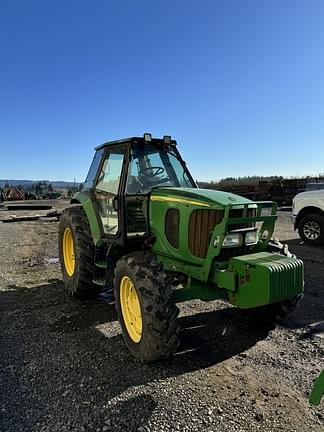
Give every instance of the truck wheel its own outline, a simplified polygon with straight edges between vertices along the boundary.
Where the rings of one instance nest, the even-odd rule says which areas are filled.
[[[98,293],[97,287],[92,283],[94,262],[94,246],[91,235],[89,224],[85,212],[81,206],[75,206],[64,209],[60,218],[58,238],[59,244],[59,254],[64,283],[67,290],[70,295],[81,297],[92,297]]]
[[[179,326],[177,320],[179,311],[173,300],[173,293],[172,280],[163,269],[162,265],[156,262],[154,255],[149,252],[134,252],[120,259],[116,265],[114,282],[116,306],[119,320],[126,343],[131,353],[137,358],[144,363],[152,362],[162,357],[167,357],[175,351],[179,344],[178,339]]]
[[[317,245],[324,244],[324,216],[320,214],[308,214],[303,217],[300,221],[298,225],[298,231],[300,236],[305,242],[313,245]]]

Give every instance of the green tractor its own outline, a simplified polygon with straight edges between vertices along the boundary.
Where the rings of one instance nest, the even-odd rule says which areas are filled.
[[[169,355],[175,351],[179,343],[178,335],[179,331],[177,303],[194,299],[209,301],[223,298],[236,307],[255,311],[272,319],[293,309],[303,292],[303,262],[288,252],[286,245],[271,240],[276,220],[276,204],[272,202],[257,202],[226,192],[198,188],[177,149],[176,142],[169,135],[157,140],[147,133],[142,137],[134,137],[106,143],[97,148],[82,191],[75,194],[69,207],[62,212],[59,228],[59,250],[64,282],[67,290],[72,295],[80,297],[94,296],[104,289],[115,303],[119,320],[126,343],[132,354],[143,362],[150,362]]]

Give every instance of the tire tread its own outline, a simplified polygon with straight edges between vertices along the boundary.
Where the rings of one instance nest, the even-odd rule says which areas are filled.
[[[116,264],[114,284],[115,290],[116,307],[123,333],[126,343],[132,354],[144,363],[146,363],[170,356],[177,348],[179,344],[179,326],[177,318],[179,311],[174,301],[174,291],[172,287],[172,277],[165,272],[162,265],[158,263],[154,255],[151,252],[145,251],[143,252],[135,252],[121,258]],[[125,271],[132,275],[142,304],[142,314],[144,310],[142,341],[136,344],[130,340],[122,318],[120,303],[119,288],[121,278],[125,275]]]
[[[92,297],[98,293],[98,288],[92,283],[94,267],[94,256],[95,250],[87,217],[82,206],[73,206],[63,210],[61,215],[59,227],[59,249],[60,259],[63,277],[67,291],[71,295],[79,297]],[[63,237],[64,231],[67,226],[71,227],[73,234],[76,259],[76,269],[74,275],[71,277],[68,276],[65,270],[63,255]]]

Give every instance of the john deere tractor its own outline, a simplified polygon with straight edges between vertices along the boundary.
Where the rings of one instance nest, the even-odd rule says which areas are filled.
[[[236,307],[258,311],[272,319],[294,308],[303,291],[303,262],[289,253],[286,246],[272,240],[276,217],[276,204],[272,202],[257,202],[226,192],[198,188],[177,149],[176,141],[165,135],[161,140],[144,133],[144,137],[134,137],[105,143],[97,148],[82,191],[75,194],[69,207],[62,212],[59,228],[59,250],[64,282],[67,290],[72,295],[82,297],[93,296],[104,290],[114,300],[125,341],[132,354],[143,362],[150,362],[169,355],[177,349],[179,328],[177,303],[194,299],[209,301],[223,298]]]

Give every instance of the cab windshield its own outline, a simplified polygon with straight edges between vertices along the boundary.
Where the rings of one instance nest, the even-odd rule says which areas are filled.
[[[151,144],[140,145],[135,143],[132,148],[132,153],[126,190],[127,194],[146,194],[154,188],[161,186],[195,188],[196,186],[184,164],[182,164],[177,155],[177,152],[171,147],[167,150],[164,148]]]

